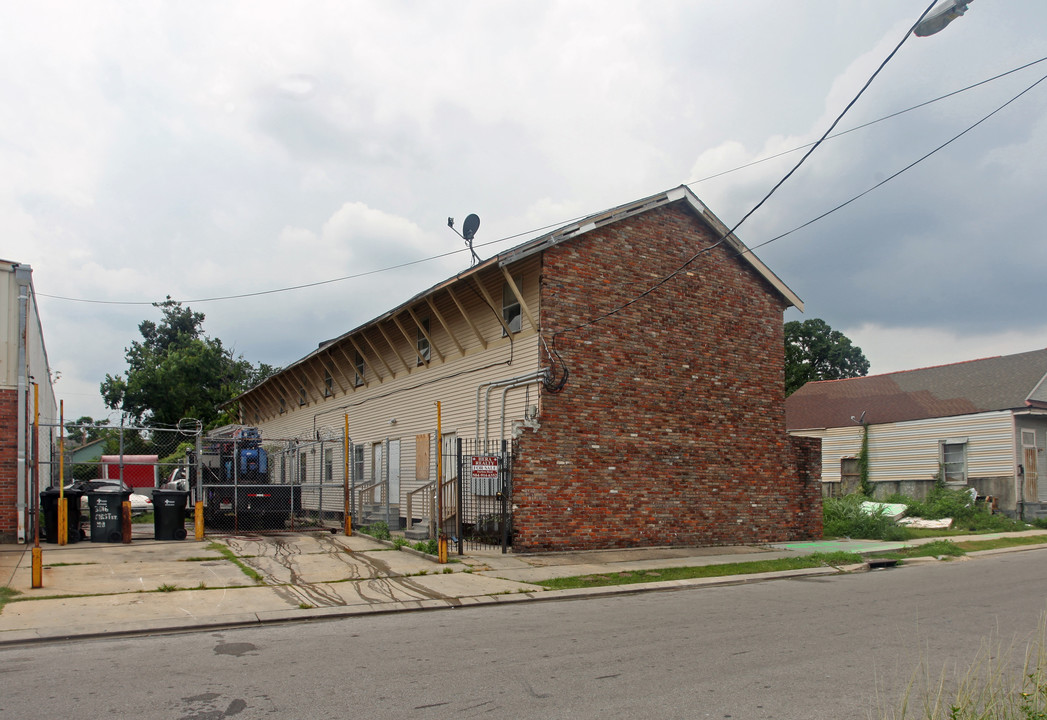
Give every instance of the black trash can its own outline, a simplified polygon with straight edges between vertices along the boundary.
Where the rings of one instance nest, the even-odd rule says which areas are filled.
[[[48,543],[58,543],[58,506],[61,490],[57,487],[49,487],[40,492],[40,508],[44,516],[44,538]],[[67,512],[68,528],[67,541],[71,543],[80,541],[80,516],[82,491],[66,488],[63,493],[67,501]]]
[[[175,490],[155,489],[152,497],[154,517],[154,540],[184,540],[187,536],[185,525],[187,503],[189,495],[188,491]]]
[[[90,516],[91,543],[102,542],[117,543],[122,542],[122,503],[130,499],[131,491],[112,488],[95,490],[88,492],[88,501]]]

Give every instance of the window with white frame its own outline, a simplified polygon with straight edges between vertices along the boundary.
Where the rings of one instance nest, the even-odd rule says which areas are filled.
[[[951,438],[941,442],[941,455],[940,460],[943,479],[947,482],[962,483],[967,482],[967,438]]]
[[[420,320],[421,326],[417,331],[417,344],[418,358],[417,365],[421,366],[430,360],[431,350],[429,339],[427,336],[430,331],[430,322],[428,317]]]
[[[306,405],[308,400],[307,392],[304,386],[299,386],[299,405],[302,406]]]
[[[502,304],[503,319],[506,325],[512,333],[517,333],[521,331],[522,327],[522,320],[521,303],[512,289],[508,281],[503,283]],[[514,277],[513,281],[518,289],[522,289],[522,282],[520,277]],[[503,327],[503,338],[507,334]]]
[[[365,447],[362,445],[355,445],[353,448],[353,478],[355,482],[362,482],[364,478],[365,458]]]
[[[334,395],[333,386],[333,377],[329,371],[325,370],[324,377],[324,397],[331,397]]]

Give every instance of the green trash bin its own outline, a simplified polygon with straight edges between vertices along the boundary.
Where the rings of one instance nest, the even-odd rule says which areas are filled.
[[[50,543],[58,543],[58,505],[60,497],[60,489],[56,487],[49,487],[40,492],[40,508],[44,516],[44,539]],[[66,487],[64,493],[67,503],[68,528],[67,541],[71,543],[80,541],[80,516],[82,491]]]
[[[152,497],[154,517],[154,540],[184,540],[188,536],[185,527],[186,511],[189,493],[185,491],[177,490],[155,489]]]
[[[113,487],[94,490],[88,493],[88,500],[90,516],[90,539],[92,543],[100,542],[117,543],[122,542],[122,502],[130,500],[131,490],[123,490]]]

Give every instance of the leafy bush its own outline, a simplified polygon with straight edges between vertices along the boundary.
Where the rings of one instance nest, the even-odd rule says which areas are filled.
[[[405,546],[409,545],[409,541],[405,537],[401,536],[396,536],[392,541],[395,548],[399,549]]]
[[[909,505],[907,515],[930,519],[953,518],[954,522],[953,527],[960,530],[981,531],[1011,531],[1025,529],[1025,524],[1001,514],[991,514],[988,507],[984,504],[973,502],[969,490],[957,490],[936,486],[923,501],[917,501],[910,498],[899,500]]]
[[[432,538],[426,541],[420,541],[414,544],[412,548],[431,555],[437,555],[439,552],[439,548],[438,539]]]
[[[893,540],[903,540],[909,537],[909,533],[884,514],[883,509],[870,513],[863,509],[860,505],[868,499],[858,492],[841,498],[824,498],[823,503],[823,532],[826,537],[844,537],[866,539]]]
[[[383,521],[379,521],[369,525],[359,528],[360,533],[369,535],[377,539],[384,540],[389,540],[391,536],[387,523]]]

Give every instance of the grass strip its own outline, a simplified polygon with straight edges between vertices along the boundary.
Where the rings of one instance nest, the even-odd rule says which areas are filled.
[[[0,586],[0,612],[2,612],[4,605],[16,596],[21,594],[20,591],[15,590],[6,586]]]
[[[957,544],[960,548],[966,552],[1004,548],[1047,543],[1047,535],[1038,535],[1034,536],[1007,536],[995,539],[964,541]]]
[[[920,557],[958,557],[966,554],[966,550],[956,543],[948,540],[938,540],[933,542],[905,547],[901,549],[874,553],[871,557],[894,559],[906,559]]]
[[[551,579],[534,583],[552,589],[574,589],[691,579],[762,573],[822,567],[834,567],[842,565],[861,563],[863,558],[857,553],[834,552],[830,553],[816,553],[797,557],[714,565],[629,571]]]
[[[234,554],[231,549],[221,543],[211,542],[207,547],[208,550],[214,551],[219,553],[225,558],[241,569],[244,574],[258,584],[263,584],[264,580],[263,576],[254,569],[243,563],[241,559]]]

